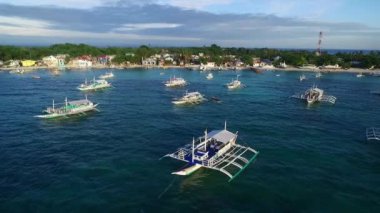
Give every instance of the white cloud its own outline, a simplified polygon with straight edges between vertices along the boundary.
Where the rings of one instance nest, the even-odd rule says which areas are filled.
[[[114,29],[114,31],[135,31],[151,29],[162,29],[175,28],[181,26],[182,26],[182,24],[170,23],[138,23],[136,24],[125,24],[122,26]]]
[[[43,20],[33,20],[25,18],[14,16],[15,17],[4,16],[0,16],[0,25],[4,25],[22,27],[28,28],[31,27],[38,27],[47,28],[53,26],[53,24],[47,21]]]
[[[11,0],[13,1],[5,0],[0,0],[0,3],[16,5],[21,6],[51,6],[60,7],[71,8],[84,9],[88,9],[100,6],[111,4],[118,2],[118,0]]]
[[[69,8],[84,9],[88,9],[95,8],[101,6],[106,6],[115,5],[119,3],[125,6],[135,5],[154,4],[167,5],[174,6],[187,9],[202,9],[208,6],[213,5],[219,5],[228,4],[234,1],[232,0],[139,0],[135,1],[131,0],[58,0],[60,1],[54,0],[12,0],[11,2],[8,0],[0,0],[0,3],[16,5],[21,6],[51,6]]]
[[[118,39],[141,40],[153,40],[151,41],[160,40],[164,41],[168,40],[189,41],[198,41],[200,38],[186,37],[166,36],[146,35],[118,33],[112,32],[89,32],[70,30],[52,29],[51,27],[55,24],[47,21],[36,20],[19,17],[8,17],[0,16],[0,35],[22,36],[25,37],[31,36],[36,37],[50,37],[73,38],[84,38],[107,39]],[[158,23],[151,23],[149,24],[130,24],[130,27],[134,26],[136,30],[137,29],[143,29],[169,27],[175,27],[179,26],[178,24]]]
[[[213,5],[220,5],[229,4],[233,2],[233,0],[162,0],[158,2],[162,4],[167,4],[173,6],[189,9],[203,9],[206,7]]]

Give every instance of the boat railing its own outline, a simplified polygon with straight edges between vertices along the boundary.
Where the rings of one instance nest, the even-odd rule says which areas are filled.
[[[202,165],[208,168],[220,171],[229,177],[231,181],[236,177],[255,159],[258,154],[258,152],[252,148],[239,145],[235,144],[235,145],[231,146],[229,150],[228,150],[223,154],[219,156],[215,156],[207,161],[209,162],[202,162]]]
[[[327,95],[323,95],[321,101],[326,102],[328,102],[334,104],[336,101],[336,97],[335,96]]]
[[[367,128],[366,131],[366,136],[367,140],[380,140],[380,128],[370,127],[372,128]]]

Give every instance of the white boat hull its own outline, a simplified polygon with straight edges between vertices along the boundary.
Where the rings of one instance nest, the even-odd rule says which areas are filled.
[[[111,84],[106,84],[108,85],[101,85],[93,87],[78,87],[78,90],[83,91],[91,91],[96,90],[103,89],[111,87]]]
[[[83,107],[77,109],[73,109],[72,111],[65,113],[59,113],[61,114],[56,113],[41,115],[36,115],[35,117],[39,118],[48,119],[63,117],[65,117],[69,116],[83,113],[91,111],[96,110],[96,106],[99,104],[95,104],[95,105]]]
[[[196,165],[191,166],[176,172],[172,172],[172,174],[176,175],[185,176],[189,175],[201,168],[202,166],[198,164],[194,164]]]

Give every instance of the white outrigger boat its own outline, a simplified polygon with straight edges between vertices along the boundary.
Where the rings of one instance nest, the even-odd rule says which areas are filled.
[[[168,87],[177,87],[184,86],[188,83],[182,78],[176,78],[174,75],[174,77],[169,79],[169,80],[165,82],[165,86]]]
[[[355,76],[358,78],[360,78],[364,76],[362,73],[359,73]]]
[[[206,79],[210,80],[213,79],[213,75],[214,74],[210,73],[206,76]]]
[[[189,175],[202,167],[219,171],[230,177],[229,181],[231,181],[239,175],[249,164],[255,160],[259,152],[252,148],[240,145],[236,143],[237,139],[237,133],[232,133],[226,129],[226,122],[224,130],[214,130],[210,132],[205,131],[205,135],[195,140],[194,137],[192,143],[180,148],[176,152],[163,156],[166,157],[170,157],[188,163],[188,167],[179,171],[171,173],[177,175]]]
[[[104,79],[113,78],[114,76],[115,75],[111,72],[107,72],[104,74],[99,76],[100,79]]]
[[[97,110],[96,107],[99,104],[95,104],[87,99],[87,96],[86,99],[73,101],[67,101],[67,97],[65,100],[65,104],[64,102],[63,106],[57,107],[53,99],[53,102],[52,107],[48,107],[47,109],[42,112],[46,113],[42,115],[37,115],[34,117],[49,119],[61,117],[67,117],[72,115],[83,114],[90,111]],[[61,105],[63,104],[58,104]]]
[[[198,92],[191,92],[189,93],[186,91],[185,95],[182,97],[178,99],[173,100],[172,103],[176,105],[194,104],[198,104],[202,102],[207,100],[203,95]]]
[[[317,78],[321,78],[322,77],[322,73],[321,72],[317,72],[315,76]]]
[[[370,127],[372,128],[367,128],[366,131],[366,137],[368,141],[373,140],[379,140],[380,142],[380,128]]]
[[[294,98],[297,98],[302,100],[306,100],[306,101],[308,105],[318,102],[326,102],[334,104],[336,101],[336,97],[328,95],[325,95],[323,90],[318,88],[315,86],[312,87],[304,92],[303,94],[295,95],[291,96]]]
[[[306,76],[303,74],[299,76],[299,81],[302,82],[304,80],[306,80]]]
[[[226,84],[227,88],[230,89],[236,89],[240,88],[244,86],[238,79],[239,75],[238,74],[236,80],[232,80],[230,83]]]
[[[88,85],[87,80],[86,78],[85,83],[82,84],[78,87],[76,88],[82,91],[90,91],[94,90],[103,89],[111,87],[111,84],[105,80],[103,79],[97,80],[94,78]]]

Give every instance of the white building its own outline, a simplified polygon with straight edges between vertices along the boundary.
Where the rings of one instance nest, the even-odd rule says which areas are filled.
[[[76,67],[81,68],[91,68],[92,66],[92,61],[85,60],[81,59],[77,59],[73,61],[73,65]]]
[[[327,65],[321,67],[324,69],[340,69],[341,67],[337,64],[333,65]]]
[[[57,57],[50,55],[52,56],[49,56],[42,58],[43,63],[47,65],[49,67],[64,67],[65,63],[64,65],[64,58],[66,57],[58,56]]]
[[[145,66],[156,66],[157,60],[153,58],[148,58],[146,59],[142,59],[142,65]]]
[[[9,63],[9,65],[7,66],[12,67],[16,67],[20,66],[20,61],[18,60],[10,60]]]

